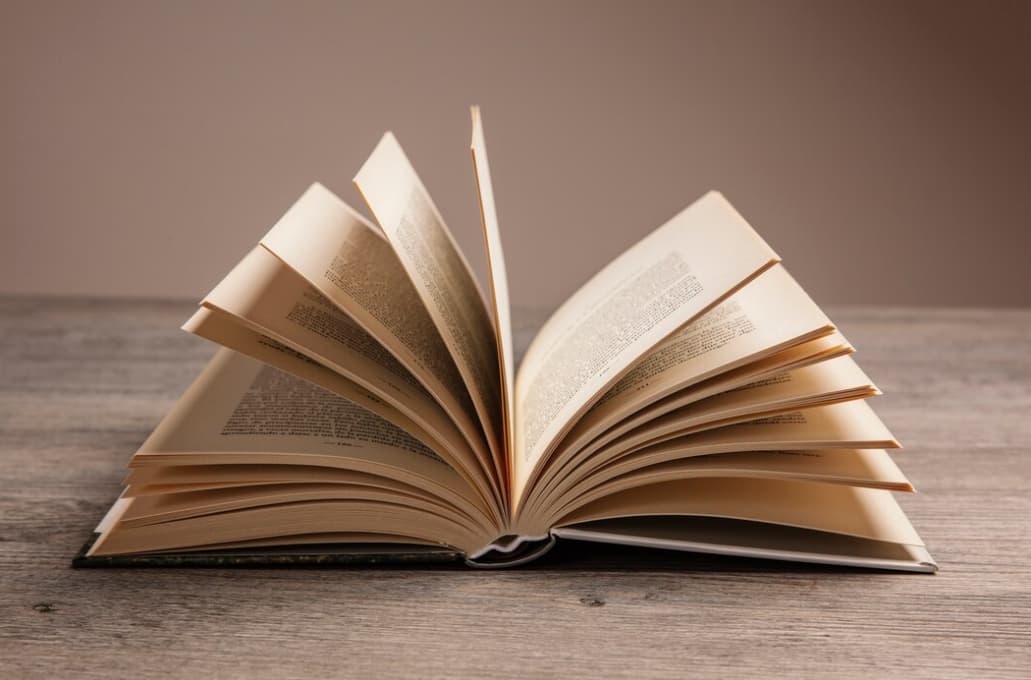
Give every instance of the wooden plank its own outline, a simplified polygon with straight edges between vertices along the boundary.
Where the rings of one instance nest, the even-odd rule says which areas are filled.
[[[906,446],[896,457],[922,493],[900,499],[943,568],[937,576],[902,575],[611,548],[588,551],[569,545],[532,568],[499,572],[400,569],[330,570],[71,570],[69,560],[119,490],[125,462],[214,350],[177,329],[193,307],[187,302],[0,297],[0,675],[7,677],[218,677],[539,675],[635,677],[815,676],[1026,677],[1031,663],[1031,363],[1031,310],[830,308],[831,315],[860,350],[857,360],[886,392],[874,405]],[[519,334],[523,344],[542,314],[523,311]]]

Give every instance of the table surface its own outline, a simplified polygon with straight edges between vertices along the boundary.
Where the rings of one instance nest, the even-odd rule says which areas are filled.
[[[214,677],[546,675],[591,676],[769,676],[1028,677],[1031,656],[1031,310],[828,308],[831,316],[860,351],[856,358],[885,392],[874,405],[906,447],[896,457],[921,493],[899,499],[942,567],[937,576],[907,575],[663,552],[604,548],[586,555],[569,548],[528,569],[489,572],[448,569],[316,569],[72,570],[68,563],[119,491],[126,461],[213,352],[212,346],[177,329],[193,307],[187,302],[0,297],[0,670],[4,677]],[[536,315],[524,313],[519,336],[523,342]]]

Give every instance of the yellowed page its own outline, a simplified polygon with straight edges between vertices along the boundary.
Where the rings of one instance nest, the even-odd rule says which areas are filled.
[[[665,339],[638,362],[592,406],[563,442],[563,447],[577,448],[604,429],[649,404],[697,382],[797,344],[833,332],[834,325],[779,263],[758,276],[711,311]]]
[[[292,462],[304,465],[320,464],[382,475],[431,492],[443,499],[455,493],[474,501],[478,498],[470,485],[427,447],[385,419],[318,386],[226,349],[221,349],[134,456],[131,466]],[[104,532],[90,554],[111,554],[149,550],[176,549],[245,540],[280,538],[287,544],[291,535],[330,532],[376,532],[394,535],[409,535],[450,545],[465,551],[480,548],[496,535],[497,528],[473,530],[466,520],[457,522],[421,508],[404,506],[404,496],[394,496],[392,501],[355,500],[294,503],[222,513],[143,527],[120,526],[117,516],[104,523]],[[119,518],[133,501],[130,497],[119,502]]]
[[[755,381],[853,353],[854,349],[840,333],[834,332],[826,336],[798,344],[769,356],[717,374],[687,387],[621,419],[570,456],[562,454],[562,464],[550,465],[532,489],[522,511],[527,511],[556,486],[569,478],[593,454],[625,434],[666,414],[688,405]]]
[[[850,401],[841,403],[820,406],[697,432],[642,446],[624,452],[591,476],[595,479],[610,479],[643,467],[690,456],[745,451],[798,450],[849,448],[867,449],[886,448],[898,448],[899,444],[865,401]]]
[[[767,437],[767,443],[799,441],[813,442],[819,440],[828,442],[827,448],[899,448],[900,445],[889,430],[864,399],[810,408],[778,416],[763,418],[736,425],[720,428],[712,432],[712,437],[707,439],[709,432],[703,432],[697,435],[699,443],[703,440],[714,442],[739,440],[755,442]],[[780,446],[774,448],[792,448],[789,446]]]
[[[202,306],[226,313],[251,330],[267,334],[356,382],[413,417],[432,420],[436,429],[448,428],[450,446],[460,446],[461,437],[443,410],[408,370],[359,325],[281,261],[262,247],[256,247],[203,299]]]
[[[815,407],[683,435],[604,458],[605,464],[597,469],[587,466],[555,487],[565,495],[571,484],[579,484],[586,489],[644,468],[694,456],[749,451],[803,451],[823,449],[873,449],[898,448],[899,444],[865,401],[851,401]],[[520,533],[535,535],[548,528],[546,518],[552,509],[540,500],[537,505],[518,515],[514,523]]]
[[[265,544],[291,545],[297,535],[351,532],[410,536],[438,544],[448,545],[466,553],[473,552],[486,544],[485,535],[431,512],[398,504],[369,500],[329,500],[320,502],[282,504],[207,515],[153,525],[121,527],[118,522],[97,540],[90,555],[104,555],[188,549],[214,545],[266,539],[279,539]]]
[[[437,453],[445,448],[442,442],[425,430],[394,406],[344,375],[337,373],[278,341],[239,325],[234,319],[220,311],[201,308],[184,325],[184,329],[198,336],[215,342],[225,348],[239,353],[326,389],[338,396],[376,414],[419,440]]]
[[[608,429],[620,426],[634,414],[676,392],[686,393],[691,387],[719,375],[724,375],[743,365],[833,332],[834,325],[779,263],[763,272],[712,310],[673,334],[647,353],[580,418],[556,447],[556,452],[541,475],[540,483],[544,483],[567,470],[572,459],[580,459],[578,452]],[[538,483],[530,493],[537,494]]]
[[[133,457],[130,466],[232,462],[264,463],[271,462],[294,462],[305,465],[313,460],[340,461],[339,466],[385,475],[426,489],[444,488],[479,501],[473,487],[431,449],[395,425],[368,410],[325,389],[227,349],[221,349]]]
[[[279,259],[261,246],[253,249],[204,299],[203,306],[226,312],[248,328],[270,336],[361,385],[392,405],[444,443],[450,453],[449,460],[479,484],[486,483],[495,498],[501,495],[488,470],[468,445],[461,432],[442,407],[404,366],[357,323]]]
[[[439,485],[416,485],[382,474],[344,468],[309,465],[234,463],[236,464],[204,465],[180,464],[131,468],[125,481],[127,485],[122,497],[147,496],[164,493],[171,494],[179,491],[292,484],[335,484],[372,486],[380,489],[397,490],[452,507],[476,522],[495,527],[499,522],[486,514],[483,504],[470,501],[467,497]]]
[[[501,443],[502,421],[501,386],[495,329],[471,271],[427,191],[393,134],[387,132],[355,177],[354,181],[390,242],[456,364],[475,407],[495,458],[495,467],[500,472],[505,465]]]
[[[669,438],[727,424],[732,419],[754,419],[771,413],[811,408],[825,403],[864,398],[880,394],[872,382],[848,355],[780,374],[684,406],[638,427],[606,445],[604,451],[616,454]]]
[[[593,486],[585,485],[567,493],[554,503],[547,523],[600,499],[632,488],[663,482],[701,478],[791,479],[877,488],[901,492],[913,492],[913,486],[884,449],[839,449],[832,450],[740,452],[711,455],[702,455],[668,462],[632,472]]]
[[[511,457],[514,450],[514,371],[515,367],[513,337],[507,277],[493,189],[480,110],[475,105],[472,109],[473,128],[471,150],[480,205],[485,246],[489,271],[490,290],[496,332],[501,384],[501,399],[504,416],[502,426],[506,462],[504,469],[506,477],[511,469]]]
[[[935,573],[938,565],[924,547],[887,542],[768,523],[709,517],[675,515],[608,519],[556,529],[551,533],[558,538],[669,550],[774,560],[923,573]]]
[[[494,474],[491,454],[463,380],[434,324],[392,247],[379,230],[322,185],[314,184],[305,193],[261,240],[261,245],[269,250],[358,323],[412,372],[454,421],[487,470]]]
[[[583,488],[580,482],[613,460],[630,452],[668,440],[761,417],[869,397],[879,393],[868,378],[850,357],[845,356],[770,377],[733,390],[691,403],[644,424],[609,442],[602,447],[589,446],[590,457],[571,469],[544,493],[537,495],[531,507],[544,508],[555,505],[557,496],[565,496],[573,489]]]
[[[889,491],[804,481],[739,479],[692,479],[648,485],[603,498],[563,518],[561,525],[614,517],[661,515],[695,515],[760,521],[911,545],[924,545]]]
[[[431,513],[482,534],[497,525],[492,523],[479,523],[450,504],[423,493],[411,493],[405,485],[398,484],[396,488],[379,485],[338,483],[326,484],[309,482],[219,488],[136,497],[120,519],[122,527],[145,526],[212,514],[287,503],[301,503],[334,500],[367,500],[388,503],[397,503]]]
[[[255,465],[242,463],[234,465],[183,465],[154,467],[132,468],[126,478],[127,487],[124,496],[145,495],[155,488],[187,488],[198,487],[219,488],[223,486],[298,483],[302,482],[364,484],[394,488],[403,488],[413,493],[426,493],[420,489],[392,479],[352,470],[293,465]]]
[[[529,346],[516,380],[516,442],[515,473],[518,498],[557,442],[589,406],[656,344],[718,303],[778,260],[777,256],[720,194],[710,192],[610,263],[558,309]]]
[[[282,343],[277,339],[239,325],[238,320],[218,310],[201,308],[183,327],[190,332],[324,388],[384,418],[421,441],[461,474],[476,491],[485,507],[489,507],[496,520],[500,522],[501,513],[492,490],[491,482],[472,454],[461,446],[465,443],[458,434],[446,429],[452,423],[445,418],[432,418],[432,411],[425,413],[409,408],[398,408],[392,400],[384,400],[380,392],[372,392],[362,384],[350,379],[343,370],[338,371]]]
[[[852,354],[855,350],[840,333],[835,332],[826,336],[805,342],[772,355],[713,376],[663,398],[619,421],[589,444],[581,449],[581,453],[594,451],[626,433],[660,417],[691,404],[746,385],[750,383]]]

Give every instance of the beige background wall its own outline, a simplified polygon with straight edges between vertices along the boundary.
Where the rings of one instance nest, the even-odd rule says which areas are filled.
[[[384,129],[394,129],[481,274],[480,237],[468,151],[468,104],[480,103],[484,111],[515,302],[555,304],[612,257],[709,188],[722,189],[778,251],[819,302],[1031,305],[1029,197],[1031,182],[1031,3],[769,2],[469,2],[0,2],[0,206],[0,291],[199,297],[254,242],[311,180],[320,180],[363,209],[349,181]]]

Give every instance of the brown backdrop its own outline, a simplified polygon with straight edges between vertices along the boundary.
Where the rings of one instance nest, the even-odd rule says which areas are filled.
[[[468,151],[468,104],[480,103],[484,112],[515,302],[555,304],[604,263],[709,188],[720,188],[783,256],[793,272],[820,302],[1028,305],[1031,301],[1027,261],[1031,247],[1027,199],[1031,181],[1031,3],[764,2],[462,2],[70,2],[0,3],[2,253],[0,291],[173,296],[203,294],[315,178],[363,209],[349,181],[384,129],[394,129],[481,274],[480,237]]]

